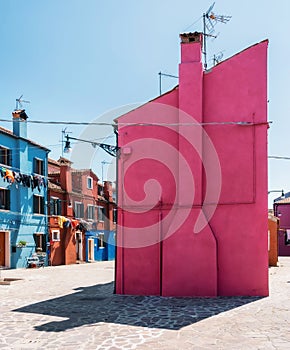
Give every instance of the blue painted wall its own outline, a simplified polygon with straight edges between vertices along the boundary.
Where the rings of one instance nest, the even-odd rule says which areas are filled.
[[[10,231],[10,267],[15,268],[26,267],[26,258],[32,255],[35,251],[35,244],[34,233],[43,231],[45,240],[47,240],[48,234],[47,197],[47,187],[41,186],[39,192],[38,188],[33,189],[15,181],[14,183],[10,184],[3,179],[0,175],[0,188],[6,188],[10,190],[10,210],[0,210],[0,231]],[[30,142],[26,139],[5,133],[0,128],[0,145],[4,147],[9,148],[12,152],[12,167],[0,164],[0,166],[16,172],[27,175],[34,175],[34,157],[43,160],[44,164],[44,179],[47,179],[48,159],[48,150]],[[44,197],[44,215],[33,213],[33,196],[35,193]],[[28,242],[26,246],[21,248],[16,245],[21,240]]]
[[[85,235],[86,245],[86,260],[88,263],[89,259],[89,248],[88,239],[93,239],[94,241],[94,261],[103,261],[114,260],[115,258],[115,232],[113,231],[102,231],[97,230],[93,231],[87,231]],[[100,233],[104,233],[104,235],[105,247],[100,247],[99,235]]]

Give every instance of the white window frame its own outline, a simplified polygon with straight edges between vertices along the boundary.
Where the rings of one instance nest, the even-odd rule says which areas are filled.
[[[54,216],[61,215],[61,214],[62,209],[60,204],[60,213],[58,213],[58,205],[57,201],[58,201],[62,202],[60,198],[58,197],[51,196],[50,199],[50,205],[51,205],[55,206],[56,204],[56,210],[56,214],[51,214]],[[55,210],[53,210],[54,213],[55,211]],[[55,207],[53,208],[55,209]]]
[[[81,207],[84,206],[82,202],[76,201],[74,203],[75,217],[78,219],[83,219],[84,217],[80,215],[81,216],[76,215],[78,214],[76,209],[78,205],[79,206]],[[80,214],[82,214],[81,212]]]
[[[53,242],[57,242],[60,241],[60,231],[58,230],[52,230],[51,233],[51,237]],[[56,236],[56,237],[54,236],[55,234]]]
[[[97,218],[98,222],[104,222],[106,217],[105,213],[104,213],[106,210],[107,209],[103,206],[97,206],[98,210],[98,216]],[[102,213],[101,215],[99,214]]]
[[[90,204],[88,204],[87,207],[87,219],[93,221],[95,218],[95,206]],[[89,208],[93,208],[91,209],[90,210],[92,210],[91,214],[92,213],[93,214],[91,218],[90,216],[89,218]]]
[[[45,175],[45,164],[44,159],[38,158],[39,157],[34,157],[34,161],[32,162],[34,162],[33,167],[34,167],[33,172],[36,174],[43,176]],[[39,168],[40,165],[41,167],[41,169],[35,169],[37,168],[35,167]]]
[[[93,178],[89,176],[87,178],[87,188],[89,189],[93,189]]]

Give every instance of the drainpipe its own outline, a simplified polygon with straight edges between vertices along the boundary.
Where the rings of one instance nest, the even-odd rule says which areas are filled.
[[[112,293],[116,294],[116,289],[117,271],[117,240],[118,222],[118,165],[119,153],[117,153],[121,151],[117,151],[116,158],[116,180],[115,185],[116,185],[115,189],[116,193],[116,208],[117,212],[116,217],[116,224],[115,245],[115,260],[114,287],[114,292]],[[119,135],[117,127],[119,126],[115,125],[114,128],[114,133],[116,138],[116,142],[117,150],[119,146],[118,141],[118,135]]]

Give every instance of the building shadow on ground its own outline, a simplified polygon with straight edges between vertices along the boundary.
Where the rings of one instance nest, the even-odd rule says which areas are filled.
[[[54,316],[66,318],[68,319],[56,322],[51,322],[35,327],[36,330],[50,332],[61,332],[73,328],[102,322],[144,327],[177,330],[207,318],[253,302],[258,301],[262,297],[228,297],[206,298],[165,297],[153,296],[133,296],[117,295],[113,294],[114,282],[111,283],[76,289],[76,293],[37,303],[13,310],[13,311]]]

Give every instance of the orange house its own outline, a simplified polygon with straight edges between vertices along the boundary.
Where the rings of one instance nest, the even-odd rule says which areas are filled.
[[[86,247],[85,232],[92,230],[114,230],[114,211],[115,205],[112,195],[112,184],[106,181],[101,185],[97,176],[91,169],[75,169],[71,168],[72,162],[62,157],[57,161],[50,159],[48,160],[49,192],[48,196],[49,200],[50,246],[50,261],[51,265],[73,264],[78,261],[86,261]]]
[[[278,260],[278,240],[279,222],[279,218],[275,217],[273,214],[269,213],[268,216],[268,244],[269,262],[269,266],[277,266]]]

